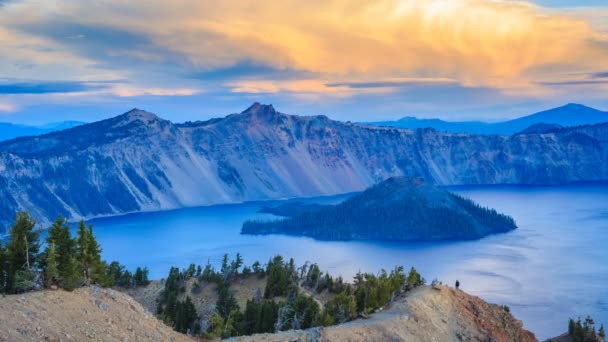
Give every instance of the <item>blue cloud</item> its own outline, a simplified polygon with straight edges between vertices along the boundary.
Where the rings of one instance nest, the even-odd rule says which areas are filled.
[[[0,83],[0,94],[37,94],[60,93],[70,93],[79,92],[102,89],[107,86],[103,84],[109,82],[82,82],[65,81],[61,82],[28,82],[6,83]]]
[[[280,69],[248,60],[244,60],[233,65],[221,68],[193,72],[184,76],[184,77],[206,81],[257,78],[263,77],[265,79],[281,80],[299,78],[309,78],[317,76],[317,74],[309,72],[301,71],[290,69]]]
[[[67,18],[57,17],[47,21],[36,23],[22,23],[14,27],[24,32],[55,41],[68,50],[96,61],[96,66],[115,70],[119,66],[126,67],[130,69],[172,69],[176,65],[181,65],[186,62],[186,58],[180,54],[167,50],[164,46],[159,46],[145,33],[133,32],[102,25],[89,25],[71,22]],[[155,57],[143,63],[141,55],[147,55]],[[130,53],[137,50],[138,54]]]
[[[600,72],[593,74],[592,77],[597,78],[608,78],[608,72]]]
[[[331,87],[346,87],[355,89],[378,88],[396,88],[401,87],[420,86],[437,85],[452,84],[456,84],[456,81],[448,80],[436,80],[430,79],[426,80],[422,79],[411,79],[413,80],[395,81],[381,81],[359,82],[347,82],[327,83],[326,86]]]
[[[567,81],[545,82],[538,82],[537,84],[541,85],[552,86],[565,86],[586,85],[607,84],[608,84],[608,80],[565,80]]]

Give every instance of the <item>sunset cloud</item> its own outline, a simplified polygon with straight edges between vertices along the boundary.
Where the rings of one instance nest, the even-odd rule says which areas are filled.
[[[298,1],[188,1],[184,0],[133,2],[105,0],[92,3],[72,0],[42,2],[30,0],[23,0],[8,3],[0,9],[0,76],[53,79],[88,82],[112,79],[128,79],[130,84],[113,87],[112,93],[121,97],[153,95],[166,96],[187,96],[201,93],[198,89],[208,88],[242,94],[316,93],[339,97],[403,90],[409,87],[452,84],[467,88],[487,88],[521,97],[527,94],[549,97],[559,93],[561,84],[588,85],[599,81],[568,78],[573,74],[592,74],[608,71],[608,34],[601,22],[608,14],[606,7],[589,8],[545,8],[530,2],[501,0],[383,0],[370,2],[358,0]]]

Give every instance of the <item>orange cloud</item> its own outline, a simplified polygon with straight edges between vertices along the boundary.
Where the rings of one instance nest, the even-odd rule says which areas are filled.
[[[480,86],[507,89],[517,87],[538,87],[537,81],[554,74],[556,69],[580,72],[608,70],[608,38],[581,16],[547,10],[523,1],[489,0],[386,0],[372,1],[354,0],[300,1],[296,0],[266,1],[233,0],[227,1],[150,0],[143,3],[108,0],[96,2],[32,2],[28,0],[4,7],[0,20],[5,26],[41,22],[55,16],[90,27],[101,26],[145,36],[157,47],[182,56],[183,67],[209,70],[249,61],[279,69],[290,69],[314,73],[327,82],[371,81],[390,78],[425,78],[450,79],[467,86]],[[310,92],[340,92],[346,89],[330,89],[321,80],[283,81],[241,80],[228,84],[236,92],[275,92],[280,90]],[[145,63],[156,60],[150,51],[123,52]]]

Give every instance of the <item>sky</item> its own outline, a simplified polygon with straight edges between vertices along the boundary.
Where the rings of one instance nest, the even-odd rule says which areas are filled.
[[[608,110],[608,1],[537,0],[532,2],[509,0],[300,0],[162,1],[0,0],[0,121],[33,124],[70,120],[93,121],[121,114],[136,106],[173,121],[202,120],[242,111],[253,102],[273,104],[280,112],[305,115],[323,114],[338,120],[372,121],[411,116],[456,120],[477,119],[493,121],[516,117],[573,102]]]

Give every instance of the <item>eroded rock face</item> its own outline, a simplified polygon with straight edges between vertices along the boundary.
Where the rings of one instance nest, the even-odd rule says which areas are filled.
[[[325,195],[363,190],[373,184],[392,176],[418,176],[439,184],[560,184],[570,182],[608,180],[608,124],[561,130],[555,133],[506,136],[486,136],[439,133],[430,129],[413,131],[360,125],[333,121],[323,116],[293,116],[279,113],[271,106],[255,104],[244,112],[204,122],[174,124],[147,112],[135,109],[118,117],[38,137],[21,138],[0,143],[0,228],[13,221],[15,211],[24,209],[40,220],[47,220],[61,214],[70,219],[87,218],[131,212],[169,209],[181,207],[277,198]]]

